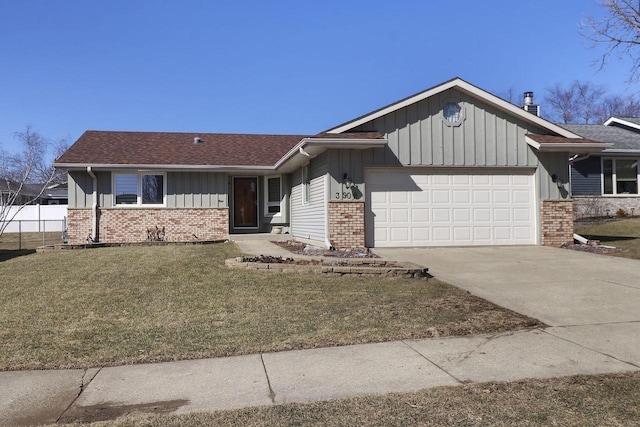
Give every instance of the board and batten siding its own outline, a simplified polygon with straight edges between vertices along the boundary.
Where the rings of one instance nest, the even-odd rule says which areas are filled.
[[[450,89],[441,93],[402,108],[357,127],[352,131],[377,131],[383,134],[388,141],[388,147],[364,151],[363,161],[369,165],[381,165],[426,166],[537,167],[537,158],[525,141],[525,133],[546,133],[545,131],[467,94],[454,89]],[[457,102],[463,109],[463,120],[459,126],[448,126],[443,119],[442,108],[448,102]]]
[[[359,162],[364,167],[396,166],[411,167],[457,167],[523,169],[536,169],[536,185],[539,199],[566,199],[569,195],[550,182],[551,173],[561,176],[568,182],[568,171],[566,165],[569,153],[539,153],[525,142],[526,133],[548,134],[547,131],[518,117],[498,109],[492,105],[456,89],[450,89],[402,108],[354,128],[353,131],[379,131],[388,141],[388,147],[364,150],[357,154],[353,149],[339,166],[343,169],[350,167],[353,181],[364,189],[363,170],[352,166]],[[459,126],[447,125],[442,115],[442,109],[447,102],[456,102],[462,109],[463,120]],[[335,161],[331,161],[331,198],[340,184],[342,174],[334,168]]]
[[[324,241],[326,237],[327,199],[326,191],[327,161],[327,154],[326,152],[311,160],[309,169],[310,177],[310,196],[309,203],[303,205],[303,200],[302,169],[300,168],[292,173],[292,185],[290,201],[290,206],[291,220],[290,224],[291,234],[296,237]]]
[[[571,167],[571,184],[572,194],[576,196],[587,195],[601,195],[602,191],[601,180],[601,157],[589,157],[587,159],[573,163]]]
[[[167,208],[215,208],[228,206],[227,185],[227,177],[225,173],[211,172],[170,172],[166,174]],[[69,171],[69,208],[90,208],[92,204],[93,180],[86,171]],[[98,184],[98,203],[100,207],[105,208],[113,207],[112,172],[96,172]]]

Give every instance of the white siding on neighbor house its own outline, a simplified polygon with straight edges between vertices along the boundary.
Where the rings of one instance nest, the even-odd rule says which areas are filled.
[[[303,204],[302,198],[303,194],[302,175],[302,169],[296,170],[292,175],[291,206],[291,234],[295,237],[324,241],[326,236],[326,219],[327,211],[326,188],[326,176],[327,168],[326,163],[327,155],[325,153],[317,158],[312,160],[310,166],[310,196],[309,203]]]

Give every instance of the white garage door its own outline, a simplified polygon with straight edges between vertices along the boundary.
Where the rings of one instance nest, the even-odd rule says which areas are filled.
[[[367,170],[365,178],[367,195],[367,244],[378,247],[493,245],[536,244],[536,222],[534,189],[532,172],[506,172],[478,173],[467,170],[460,172],[449,170],[440,171],[374,169]]]

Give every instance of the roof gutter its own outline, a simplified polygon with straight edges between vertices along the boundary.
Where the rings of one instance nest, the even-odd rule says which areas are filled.
[[[98,208],[97,197],[98,193],[97,186],[97,177],[93,171],[91,166],[87,166],[86,170],[92,179],[93,183],[93,192],[92,196],[93,200],[92,207],[92,231],[90,237],[92,243],[97,241],[97,206]]]
[[[541,152],[568,152],[587,153],[600,152],[614,145],[610,143],[590,142],[571,142],[571,138],[567,138],[567,142],[557,143],[559,142],[538,142],[527,135],[525,135],[525,139],[526,143]]]

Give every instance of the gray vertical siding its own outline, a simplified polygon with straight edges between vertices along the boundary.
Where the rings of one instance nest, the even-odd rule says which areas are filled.
[[[399,164],[406,166],[477,166],[500,167],[534,167],[538,164],[536,157],[524,140],[525,133],[545,132],[541,129],[535,128],[529,124],[464,93],[452,89],[393,112],[357,127],[354,131],[379,131],[390,141],[388,147],[373,150],[368,162],[371,166]],[[449,126],[443,121],[441,113],[442,108],[447,101],[457,101],[464,111],[464,121],[458,126]]]
[[[536,153],[539,160],[539,165],[536,171],[536,186],[541,200],[560,200],[570,198],[569,185],[569,174],[568,165],[569,153]],[[560,189],[551,179],[551,175],[556,175],[558,179],[565,183]]]
[[[84,171],[70,171],[68,174],[68,204],[69,208],[86,208],[91,207],[92,203],[93,181],[89,174]]]
[[[576,162],[571,165],[571,189],[573,195],[601,195],[602,190],[601,181],[601,157],[590,157],[584,160]]]
[[[290,212],[291,216],[290,229],[293,236],[323,241],[326,237],[327,191],[325,184],[327,172],[327,164],[328,154],[326,152],[310,161],[310,200],[308,204],[302,204],[302,173],[301,169],[297,169],[292,175],[292,185],[290,201]]]
[[[172,172],[167,174],[167,207],[176,208],[197,208],[224,207],[228,206],[227,185],[227,176],[225,173],[203,172]]]
[[[175,208],[228,207],[227,186],[227,177],[225,173],[203,172],[169,172],[166,181],[167,191],[167,207]],[[69,208],[90,208],[92,204],[93,180],[86,171],[69,171]],[[108,208],[113,206],[112,172],[96,172],[98,184],[98,202],[100,207]]]

